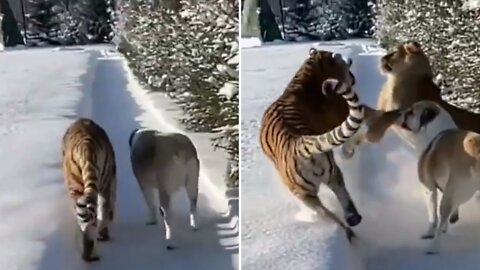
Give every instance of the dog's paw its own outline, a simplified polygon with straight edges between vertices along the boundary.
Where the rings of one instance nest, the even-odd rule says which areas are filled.
[[[457,212],[455,212],[450,216],[449,221],[450,224],[456,224],[454,223],[458,222],[459,218],[459,213]]]
[[[433,239],[435,235],[433,234],[428,233],[423,235],[419,238],[424,239]]]
[[[148,227],[149,226],[156,225],[157,223],[157,221],[155,220],[151,221],[153,220],[150,220],[145,223]]]

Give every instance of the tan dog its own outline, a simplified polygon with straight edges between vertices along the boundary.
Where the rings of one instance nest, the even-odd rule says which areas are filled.
[[[131,162],[133,171],[150,211],[147,225],[161,224],[163,219],[165,230],[166,247],[170,250],[174,248],[171,230],[172,214],[171,199],[174,194],[181,189],[185,189],[190,202],[190,225],[193,230],[197,230],[196,219],[198,193],[199,175],[199,161],[196,148],[190,139],[185,135],[177,133],[165,133],[150,129],[134,129],[130,135],[129,140],[129,144],[131,152]]]
[[[439,114],[430,121],[422,120],[431,106],[427,103],[415,103],[412,109],[402,112],[401,126],[417,134],[422,134],[423,130],[430,130],[430,135],[437,128],[438,133],[430,142],[419,158],[418,167],[419,180],[427,188],[427,203],[429,226],[427,231],[421,238],[435,238],[426,254],[435,254],[439,251],[442,232],[446,232],[448,221],[458,221],[458,207],[469,200],[479,188],[480,184],[480,134],[465,130],[457,129],[447,112],[437,105]],[[438,190],[442,191],[443,195],[439,207],[439,218],[438,214]],[[448,126],[448,118],[450,118],[450,130]]]
[[[391,111],[381,116],[368,136],[380,140],[389,126],[395,124],[401,127],[414,144],[419,157],[418,166],[419,180],[426,189],[429,226],[422,238],[427,239],[434,238],[426,254],[434,254],[439,252],[441,234],[447,231],[448,220],[452,223],[458,222],[458,207],[470,199],[480,187],[480,135],[474,132],[458,129],[451,116],[438,103],[430,101],[415,102],[410,108]],[[439,208],[437,199],[439,189],[443,194]],[[438,207],[440,212],[438,217]]]

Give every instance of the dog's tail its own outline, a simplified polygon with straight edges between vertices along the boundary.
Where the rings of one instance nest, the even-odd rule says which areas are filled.
[[[131,150],[132,148],[133,138],[134,136],[139,130],[137,127],[136,129],[134,129],[131,133],[129,137],[129,146]]]

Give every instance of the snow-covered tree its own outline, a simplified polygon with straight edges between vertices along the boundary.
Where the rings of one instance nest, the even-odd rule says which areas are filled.
[[[181,121],[191,130],[201,132],[217,132],[213,142],[215,146],[226,150],[229,155],[228,186],[238,186],[238,63],[239,51],[238,34],[239,30],[238,13],[238,0],[209,0],[181,1],[181,9],[170,6],[161,1],[156,3],[148,0],[137,1],[124,1],[120,8],[121,16],[117,29],[118,36],[116,40],[120,51],[126,55],[133,71],[150,89],[164,92],[177,101],[187,114]]]
[[[444,0],[434,1],[390,0],[380,2],[380,28],[378,34],[381,44],[387,47],[393,46],[399,42],[409,40],[416,40],[423,46],[431,60],[439,84],[442,88],[446,99],[457,105],[473,109],[480,110],[480,49],[478,45],[480,40],[480,8],[475,8],[474,1]]]
[[[372,29],[373,25],[371,7],[368,0],[340,0],[336,1],[318,0],[309,1],[307,0],[292,0],[288,1],[282,1],[284,8],[285,38],[290,40],[307,39],[321,40],[344,39],[354,37],[368,37],[373,33]]]
[[[4,42],[3,31],[2,26],[3,16],[4,16],[1,12],[0,14],[0,51],[3,51],[4,49]]]
[[[57,44],[58,43],[56,40],[57,33],[60,29],[61,22],[58,16],[60,12],[58,9],[60,2],[57,0],[29,0],[28,4],[29,6],[29,12],[26,14],[28,26],[28,30],[27,35],[29,40],[38,40],[42,42]]]
[[[108,42],[113,38],[114,12],[115,6],[113,0],[79,0],[73,4],[71,8],[71,13],[74,20],[78,22],[78,33],[81,37],[79,39],[87,41],[90,43],[99,43]]]

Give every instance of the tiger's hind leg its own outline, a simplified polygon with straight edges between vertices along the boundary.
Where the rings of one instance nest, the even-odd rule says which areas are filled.
[[[114,216],[115,212],[116,194],[116,176],[113,176],[108,184],[107,188],[102,193],[98,195],[98,213],[99,227],[98,240],[103,242],[104,241],[108,241],[111,239],[110,232],[110,225],[113,221]]]
[[[333,175],[332,175],[327,183],[328,187],[333,191],[337,198],[344,212],[346,222],[349,226],[353,227],[361,223],[363,217],[359,213],[349,193],[346,188],[344,181],[343,175],[339,167],[335,165],[335,171]]]
[[[97,202],[97,198],[92,196],[85,195],[79,196],[76,200],[76,204],[75,209],[78,225],[78,232],[80,240],[80,245],[81,255],[84,260],[88,262],[99,260],[97,249],[97,218],[96,214]]]
[[[111,224],[113,217],[113,211],[112,207],[113,205],[109,201],[106,196],[102,195],[99,195],[99,211],[98,218],[99,222],[98,235],[98,241],[105,242],[103,241],[108,241],[112,238],[110,236],[109,225]]]
[[[326,216],[335,222],[344,229],[347,235],[347,238],[350,240],[355,236],[353,230],[352,232],[351,228],[344,224],[342,220],[336,216],[336,215],[323,205],[318,196],[315,194],[302,193],[294,192],[295,196],[300,199],[302,203],[304,203],[307,207],[316,212],[320,215],[324,215]]]

